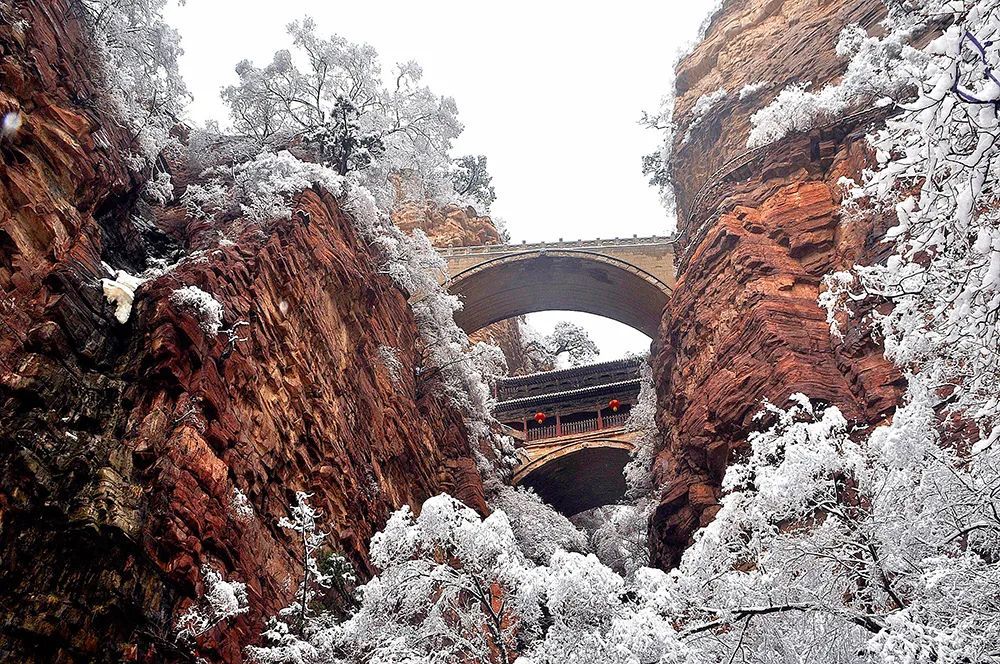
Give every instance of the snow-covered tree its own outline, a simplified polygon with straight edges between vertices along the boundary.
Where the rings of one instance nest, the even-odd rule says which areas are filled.
[[[479,204],[479,209],[487,212],[496,198],[495,190],[492,184],[492,178],[487,169],[487,158],[482,155],[469,155],[458,158],[455,162],[452,177],[454,188],[457,194]],[[498,232],[503,233],[498,224]]]
[[[312,603],[318,591],[329,586],[332,577],[319,568],[317,557],[317,552],[328,535],[318,529],[318,519],[321,513],[310,504],[311,493],[296,492],[296,502],[291,508],[289,517],[282,517],[279,521],[279,526],[293,532],[301,553],[302,574],[294,602],[281,613],[283,617],[295,622],[297,631],[302,632],[312,617]]]
[[[595,556],[558,552],[548,567],[538,570],[544,581],[544,610],[548,619],[540,636],[527,644],[520,664],[555,664],[565,662],[628,664],[643,662],[658,664],[677,664],[704,661],[693,657],[680,639],[660,597],[660,588],[667,578],[657,570],[644,570],[628,582],[598,561]]]
[[[532,580],[531,565],[520,553],[505,515],[499,511],[484,520],[450,497],[441,496],[427,500],[416,518],[407,507],[394,514],[383,531],[372,539],[371,558],[382,573],[361,588],[361,607],[348,621],[306,630],[306,637],[293,644],[287,641],[274,648],[256,648],[251,652],[256,661],[343,662],[501,662],[508,664],[513,660],[519,634],[538,621],[537,585]]]
[[[585,328],[568,321],[560,321],[548,335],[542,336],[533,327],[519,320],[524,356],[524,367],[530,372],[546,371],[556,368],[564,355],[570,366],[577,366],[593,362],[599,354],[599,348],[590,338]]]
[[[254,661],[338,664],[350,662],[433,662],[443,664],[541,662],[680,662],[684,647],[665,612],[659,608],[666,576],[650,569],[628,583],[593,557],[558,550],[548,565],[536,566],[521,553],[506,514],[498,510],[485,519],[448,496],[438,496],[425,502],[418,517],[405,507],[393,515],[383,531],[373,538],[370,555],[381,573],[360,589],[360,605],[356,613],[343,622],[330,622],[317,617],[304,638],[286,637],[281,644],[250,649]]]
[[[111,115],[125,125],[133,134],[129,157],[134,168],[141,170],[150,166],[171,141],[170,131],[178,124],[188,93],[178,71],[178,58],[182,52],[178,33],[163,21],[162,12],[167,0],[80,0],[84,19],[90,31],[102,72],[106,97],[99,101],[108,104]]]
[[[453,196],[449,148],[462,129],[453,98],[438,96],[421,83],[422,72],[417,62],[398,63],[386,83],[376,52],[370,45],[353,43],[339,36],[319,37],[315,22],[308,18],[288,24],[292,48],[276,52],[271,63],[261,68],[245,60],[235,68],[240,81],[222,92],[237,131],[256,141],[262,148],[292,148],[308,150],[310,156],[342,176],[352,173],[375,195],[380,207],[389,208],[398,190],[389,183],[392,174],[405,174],[408,185],[416,185],[418,198],[446,201]]]
[[[571,366],[576,366],[592,362],[600,352],[597,346],[590,338],[585,328],[576,324],[566,321],[562,321],[556,325],[552,332],[545,337],[545,342],[551,354],[557,358],[565,353]]]
[[[662,140],[657,151],[643,156],[641,160],[641,171],[648,179],[649,185],[656,188],[660,195],[660,202],[669,218],[676,214],[676,200],[670,164],[673,153],[674,139],[677,127],[673,118],[675,99],[672,93],[667,95],[661,100],[659,108],[654,112],[644,112],[640,121],[643,126],[656,131],[662,135]],[[670,86],[672,90],[673,82],[671,78]]]
[[[847,216],[894,209],[899,224],[887,233],[897,252],[882,265],[866,266],[828,276],[822,303],[828,308],[835,333],[844,312],[849,315],[852,301],[874,296],[891,301],[892,311],[876,318],[889,357],[911,374],[910,378],[940,392],[940,406],[979,425],[982,436],[975,452],[994,446],[1000,435],[1000,401],[995,390],[1000,378],[1000,325],[1000,216],[997,212],[999,125],[996,110],[1000,89],[993,72],[1000,60],[997,48],[999,2],[988,0],[980,2],[923,2],[916,11],[897,14],[904,26],[948,18],[950,23],[922,52],[924,67],[914,73],[908,85],[917,95],[870,137],[878,164],[864,174],[861,186],[849,181],[844,209]]]
[[[493,508],[503,512],[507,515],[516,540],[520,549],[528,559],[538,564],[547,564],[555,552],[559,550],[584,553],[588,551],[589,547],[585,534],[563,515],[547,504],[531,488],[500,485],[491,492],[490,503]]]
[[[572,516],[571,522],[586,533],[590,549],[602,563],[617,573],[628,577],[649,564],[648,533],[648,523],[650,514],[657,504],[649,497],[643,496],[621,504],[603,505]]]
[[[634,434],[634,448],[623,471],[626,482],[626,493],[623,501],[618,504],[601,506],[573,516],[571,521],[587,533],[591,549],[601,562],[620,574],[630,576],[649,563],[648,528],[649,517],[656,504],[652,466],[657,452],[662,448],[662,438],[655,420],[656,408],[656,396],[651,367],[648,360],[641,365],[640,391],[636,403],[631,408],[624,428]]]
[[[819,410],[798,394],[788,410],[767,406],[775,425],[750,437],[750,457],[727,471],[722,509],[711,524],[696,535],[695,545],[686,553],[670,590],[676,615],[687,624],[680,635],[709,661],[735,657],[751,662],[819,661],[826,662],[999,662],[996,592],[1000,587],[1000,524],[996,492],[1000,484],[996,460],[967,459],[939,443],[930,394],[912,394],[891,424],[875,430],[863,443],[852,440],[850,426],[834,406]]]

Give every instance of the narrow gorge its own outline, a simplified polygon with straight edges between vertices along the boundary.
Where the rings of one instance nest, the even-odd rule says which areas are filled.
[[[653,177],[676,207],[676,232],[649,237],[517,245],[469,198],[444,203],[420,172],[430,159],[392,166],[389,138],[340,171],[312,155],[346,144],[344,137],[304,132],[258,155],[233,135],[201,131],[171,115],[154,158],[141,160],[143,133],[116,115],[88,1],[0,1],[0,552],[0,662],[518,662],[792,662],[788,641],[812,635],[833,653],[821,662],[1000,662],[994,602],[978,622],[935,613],[931,578],[968,608],[997,590],[1000,533],[994,471],[967,470],[972,457],[994,469],[990,387],[959,389],[953,364],[918,393],[926,352],[901,353],[906,336],[885,327],[898,300],[870,285],[845,295],[835,287],[856,266],[893,265],[901,209],[851,189],[905,150],[874,147],[872,136],[895,123],[904,109],[874,90],[761,139],[767,111],[788,89],[818,91],[850,84],[852,59],[869,41],[843,47],[852,25],[878,44],[915,9],[895,0],[725,0],[710,17],[699,40],[677,63]],[[599,314],[654,333],[648,361],[630,358],[561,372],[520,317],[556,308]],[[939,443],[973,479],[924,485],[865,493],[889,448],[909,463],[936,458]],[[901,496],[960,495],[965,511],[915,535],[885,535],[864,521],[901,523],[880,501],[907,509]],[[887,49],[909,64],[948,25],[929,19],[904,31],[911,44]],[[767,480],[804,440],[815,444],[783,485]],[[771,486],[775,515],[733,511]],[[817,551],[843,563],[817,571],[799,562]],[[794,593],[791,579],[822,586],[829,598]],[[925,184],[915,175],[892,190],[914,197]],[[842,559],[841,532],[867,540]],[[950,568],[975,570],[978,585],[946,577]],[[321,44],[306,24],[294,44]],[[1000,237],[964,229],[984,247]],[[624,561],[610,562],[602,547],[610,540]],[[908,80],[899,90],[924,92],[931,87]],[[803,533],[799,548],[773,544]],[[790,507],[779,496],[797,491],[803,498]],[[985,193],[976,215],[997,206]],[[421,606],[400,587],[428,595]],[[562,449],[547,439],[577,435]]]

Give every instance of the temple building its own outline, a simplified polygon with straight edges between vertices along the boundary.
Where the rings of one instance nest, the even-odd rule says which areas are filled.
[[[626,490],[622,471],[633,447],[633,433],[625,431],[624,425],[639,393],[642,358],[630,358],[620,360],[502,379],[495,386],[496,405],[494,414],[516,441],[519,460],[513,481],[534,488],[542,498],[567,515],[620,500]]]

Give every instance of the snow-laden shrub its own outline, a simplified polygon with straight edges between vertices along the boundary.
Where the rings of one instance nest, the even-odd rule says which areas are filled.
[[[703,121],[708,115],[723,103],[729,96],[729,92],[723,87],[721,87],[710,93],[705,94],[698,98],[692,108],[690,115],[691,119],[681,143],[682,145],[687,143],[690,139],[694,131]]]
[[[291,211],[288,202],[291,196],[317,184],[335,196],[342,193],[343,179],[330,169],[322,165],[300,160],[287,151],[275,152],[263,152],[250,161],[239,164],[233,169],[235,194],[243,214],[252,221],[263,221],[290,217]]]
[[[0,122],[0,137],[4,138],[12,136],[18,132],[22,126],[23,122],[23,115],[18,111],[11,111],[4,114]]]
[[[850,58],[846,71],[838,83],[826,86],[816,92],[808,91],[809,83],[795,83],[781,91],[775,100],[751,116],[752,128],[747,141],[747,148],[754,148],[769,144],[797,131],[804,131],[845,114],[851,109],[876,102],[891,103],[888,99],[902,96],[914,80],[914,74],[924,66],[925,56],[907,43],[912,36],[913,26],[909,23],[894,22],[887,19],[883,25],[889,32],[885,37],[872,37],[857,25],[848,26],[841,32],[837,46],[837,55]]]
[[[670,167],[677,128],[674,118],[675,94],[675,71],[680,61],[692,52],[699,42],[703,40],[715,16],[723,7],[725,0],[711,0],[702,9],[704,18],[699,28],[696,38],[676,51],[668,79],[663,87],[668,91],[661,100],[655,112],[643,112],[640,124],[661,133],[660,148],[656,152],[642,156],[642,173],[647,176],[650,185],[656,187],[668,219],[667,233],[674,232],[676,225],[676,200]]]
[[[143,194],[151,201],[157,204],[164,205],[174,196],[174,189],[170,174],[165,171],[157,171],[146,183],[143,190]]]
[[[398,349],[388,345],[383,344],[378,347],[377,353],[390,378],[394,386],[398,386],[402,384],[403,380],[403,365],[399,355]]]
[[[265,151],[248,160],[229,167],[214,167],[203,172],[204,182],[188,184],[180,200],[192,215],[202,218],[210,218],[224,212],[237,212],[253,222],[260,223],[276,219],[289,219],[292,211],[290,203],[293,196],[313,186],[320,186],[337,197],[344,192],[344,179],[327,167],[299,159],[286,150],[277,153]]]
[[[201,328],[206,334],[213,335],[217,334],[221,328],[224,309],[223,305],[211,294],[195,286],[185,286],[172,292],[169,301],[176,307],[190,312],[198,321]]]
[[[255,517],[255,513],[247,495],[237,487],[234,487],[230,502],[230,509],[236,520],[245,523],[252,521]]]
[[[758,81],[760,82],[750,83],[745,85],[738,91],[738,100],[744,100],[758,94],[762,90],[766,89],[771,85],[769,81]]]
[[[521,550],[527,558],[538,564],[546,564],[556,551],[588,552],[589,548],[586,536],[571,521],[548,505],[530,488],[500,485],[490,497],[491,506],[507,514],[513,533]]]
[[[379,209],[373,196],[362,187],[352,186],[347,195],[345,209],[351,214],[360,233],[382,256],[382,270],[406,293],[422,341],[426,348],[426,358],[416,367],[418,381],[438,379],[444,396],[463,413],[467,427],[473,439],[492,440],[497,462],[502,466],[513,462],[510,454],[504,451],[501,441],[490,431],[495,421],[492,415],[493,398],[485,379],[506,374],[506,360],[499,348],[485,343],[471,344],[465,332],[455,323],[454,315],[462,305],[456,296],[449,294],[441,284],[447,272],[446,262],[433,247],[424,232],[419,229],[408,235],[390,222],[386,213]],[[482,459],[481,469],[493,473],[493,463]]]
[[[176,624],[176,629],[179,639],[193,639],[205,633],[226,619],[248,612],[248,601],[246,584],[235,581],[226,581],[217,570],[210,568],[203,570],[204,595],[184,613],[179,618]]]

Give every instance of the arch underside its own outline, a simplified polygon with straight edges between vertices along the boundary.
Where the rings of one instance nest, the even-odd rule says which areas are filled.
[[[598,254],[584,251],[561,251],[557,252],[532,252],[499,258],[474,267],[455,276],[448,284],[449,291],[461,298],[464,306],[455,316],[456,321],[466,332],[471,333],[493,323],[524,314],[549,310],[579,311],[607,317],[630,326],[651,337],[655,336],[670,289],[654,277],[622,261]]]
[[[589,509],[618,502],[625,494],[626,486],[623,470],[630,458],[631,445],[615,441],[608,441],[603,444],[599,442],[593,442],[585,446],[573,447],[551,456],[518,479],[517,484],[533,488],[540,497],[567,517]]]

